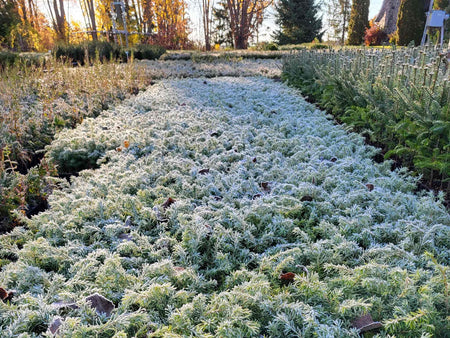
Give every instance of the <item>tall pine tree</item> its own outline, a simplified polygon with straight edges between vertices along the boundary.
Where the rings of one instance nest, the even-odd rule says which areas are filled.
[[[315,2],[315,0],[281,0],[276,7],[277,11],[277,18],[276,22],[280,25],[281,29],[275,33],[274,37],[279,44],[295,44],[313,41],[316,38],[321,39],[323,32],[321,32],[322,26],[322,18],[318,16],[319,7]]]
[[[349,25],[347,45],[359,45],[363,43],[365,31],[368,26],[368,20],[370,0],[354,0],[352,6]]]
[[[416,45],[420,43],[422,36],[424,28],[426,18],[425,13],[426,1],[422,0],[402,0],[399,10],[398,16],[396,36],[396,41],[398,45],[408,45],[412,41],[414,41]]]

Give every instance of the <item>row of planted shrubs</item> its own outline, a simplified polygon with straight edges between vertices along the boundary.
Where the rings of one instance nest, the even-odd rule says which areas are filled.
[[[417,47],[413,48],[377,50],[360,49],[326,50],[322,51],[302,50],[284,61],[283,76],[292,85],[298,88],[307,96],[329,111],[339,120],[351,126],[366,137],[368,141],[384,149],[385,158],[394,158],[401,164],[410,168],[422,175],[427,186],[443,190],[448,196],[450,192],[450,121],[449,66],[446,52],[432,47]]]
[[[278,45],[277,43],[273,42],[262,42],[253,47],[250,48],[250,49],[266,51],[276,51],[281,50],[279,51],[291,50],[314,49],[327,49],[331,48],[331,45],[327,44],[321,43],[317,40],[312,41],[314,42],[308,43],[296,44],[292,44]]]
[[[101,61],[106,60],[117,60],[125,62],[131,57],[135,59],[147,59],[152,60],[157,59],[167,51],[163,47],[156,45],[141,44],[133,46],[127,49],[115,44],[105,41],[91,41],[78,44],[60,44],[55,47],[52,54],[57,58],[80,64],[84,64],[88,60],[91,62],[96,59]]]
[[[18,59],[18,53],[11,52],[7,51],[0,51],[0,69],[13,65]]]
[[[37,66],[43,64],[45,60],[45,56],[41,53],[20,53],[4,50],[6,51],[0,51],[0,71],[6,68],[17,64],[21,66]]]

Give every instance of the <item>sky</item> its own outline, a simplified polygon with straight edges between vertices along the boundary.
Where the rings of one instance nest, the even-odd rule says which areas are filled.
[[[202,31],[200,12],[200,0],[186,0],[188,4],[188,11],[191,23],[191,27],[192,31],[190,37],[195,41],[201,41]],[[260,30],[259,41],[268,41],[272,40],[271,36],[276,29],[274,9],[272,9],[267,12],[266,18]],[[83,19],[80,7],[79,1],[67,1],[68,5],[66,12],[69,22],[73,20],[83,23]],[[370,0],[369,17],[371,20],[380,10],[383,0]],[[41,7],[46,12],[47,14],[46,7]],[[325,4],[326,0],[324,0]]]
[[[372,0],[371,2],[370,0],[369,17],[370,18],[372,18],[376,16],[381,8],[382,4],[382,0]]]

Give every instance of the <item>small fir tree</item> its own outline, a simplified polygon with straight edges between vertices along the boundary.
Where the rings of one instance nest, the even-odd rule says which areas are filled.
[[[426,19],[425,14],[425,0],[402,0],[399,10],[398,16],[396,36],[396,43],[399,45],[407,45],[413,40],[417,46],[420,43],[422,36]]]
[[[218,7],[214,7],[212,11],[214,19],[214,26],[212,32],[212,41],[216,44],[229,46],[234,47],[234,43],[230,25],[229,11],[227,1],[223,1],[218,3]]]
[[[314,0],[280,0],[279,4],[276,6],[277,12],[277,18],[276,22],[280,25],[281,29],[275,33],[274,37],[279,44],[295,44],[313,41],[316,38],[321,39],[323,32],[321,32],[322,26],[322,18],[318,16],[318,6]]]
[[[349,26],[347,45],[359,45],[363,43],[365,31],[368,26],[368,20],[370,0],[354,0],[351,11]]]

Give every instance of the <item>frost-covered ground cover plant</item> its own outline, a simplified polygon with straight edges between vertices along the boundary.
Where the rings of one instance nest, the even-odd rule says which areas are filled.
[[[235,76],[239,77],[258,76],[264,76],[272,78],[278,78],[281,76],[282,60],[262,59],[251,60],[245,59],[234,59],[230,60],[222,59],[212,60],[171,60],[163,61],[159,60],[153,61],[146,60],[138,61],[137,64],[148,66],[147,70],[152,79],[170,78],[203,77]]]
[[[304,101],[295,90],[269,79],[258,77],[234,78],[162,80],[114,110],[106,111],[95,119],[85,119],[76,129],[63,131],[47,149],[49,156],[62,166],[68,165],[70,157],[85,161],[96,159],[100,168],[85,170],[69,184],[61,184],[50,198],[51,208],[29,220],[27,229],[19,227],[0,238],[2,265],[0,287],[17,292],[11,300],[0,301],[0,331],[2,337],[50,335],[49,325],[59,323],[58,334],[64,337],[262,337],[359,337],[357,330],[351,326],[353,320],[366,313],[384,324],[379,336],[445,336],[449,331],[449,297],[450,219],[442,203],[431,194],[414,194],[415,182],[404,170],[389,171],[389,163],[376,164],[371,160],[378,150],[364,144],[363,138],[336,125],[323,113]],[[85,299],[95,292],[113,302],[115,308],[110,315],[97,313]]]
[[[159,59],[166,60],[187,60],[204,61],[208,62],[216,60],[249,59],[279,59],[286,55],[290,54],[290,51],[264,51],[252,50],[248,49],[248,50],[215,51],[206,52],[192,51],[168,51]]]
[[[15,67],[5,70],[0,81],[0,233],[10,229],[19,223],[16,212],[31,215],[46,206],[46,199],[52,188],[52,184],[48,177],[56,174],[52,164],[46,162],[32,169],[27,173],[28,168],[37,164],[42,156],[42,148],[50,143],[56,131],[66,127],[73,127],[87,116],[94,116],[109,106],[113,105],[131,94],[136,94],[154,79],[174,77],[254,76],[261,75],[276,78],[281,76],[281,60],[229,60],[223,58],[213,61],[144,61],[131,64],[95,63],[93,67],[83,67],[73,68],[49,59],[44,67]],[[75,174],[77,168],[72,166],[75,171],[67,172],[65,166],[60,166],[59,175]],[[96,159],[84,163],[79,169],[94,167]],[[78,161],[76,157],[70,161]]]

